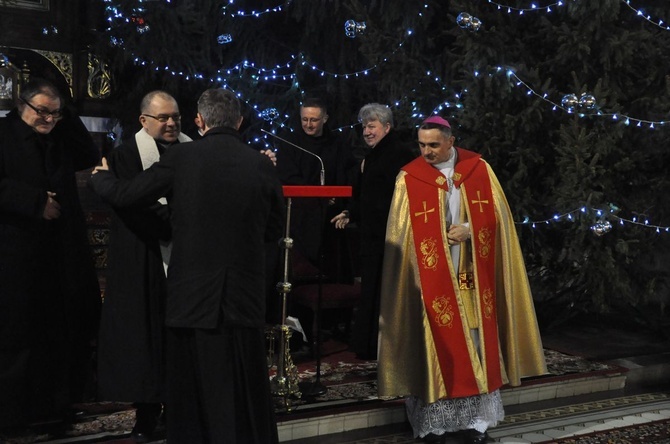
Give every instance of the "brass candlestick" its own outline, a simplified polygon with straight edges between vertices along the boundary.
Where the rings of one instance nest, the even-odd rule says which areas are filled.
[[[289,274],[290,251],[293,245],[293,241],[290,237],[291,197],[287,201],[285,236],[282,241],[284,265],[283,274],[283,281],[278,283],[276,287],[282,298],[282,324],[275,326],[270,333],[270,341],[271,347],[270,356],[274,356],[274,342],[279,342],[276,364],[277,369],[276,374],[271,380],[271,393],[275,396],[283,397],[283,407],[286,412],[291,411],[291,397],[300,398],[301,394],[298,384],[299,380],[297,368],[293,363],[290,353],[289,343],[292,333],[286,322],[287,314],[287,297],[291,290],[291,284],[288,280]]]

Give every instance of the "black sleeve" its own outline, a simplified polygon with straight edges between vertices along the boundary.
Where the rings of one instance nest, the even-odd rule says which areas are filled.
[[[150,239],[169,240],[171,236],[170,213],[169,207],[159,202],[155,202],[149,206],[142,208],[126,208],[114,207],[114,210],[117,215],[130,230],[138,236],[145,239]],[[117,178],[124,179],[132,179],[142,172],[142,166],[135,145],[130,145],[114,150],[107,160],[110,168]]]
[[[349,202],[349,214],[350,222],[358,222],[360,218],[360,198],[362,177],[362,173],[360,170],[360,161],[356,170],[353,175],[352,192],[352,197]]]
[[[92,175],[89,183],[93,190],[105,200],[115,207],[146,207],[151,205],[161,197],[168,195],[172,187],[173,171],[171,164],[171,154],[174,150],[163,155],[160,161],[130,180],[118,180],[111,171],[102,171]]]
[[[6,119],[0,119],[0,212],[11,214],[13,216],[19,216],[36,219],[41,219],[47,198],[46,189],[32,185],[8,176],[6,172],[13,167],[12,154],[16,152],[17,148],[16,134],[11,131],[10,125]]]
[[[261,167],[263,171],[267,176],[268,191],[270,198],[270,212],[266,228],[265,237],[265,242],[276,242],[284,235],[285,217],[285,205],[282,187],[274,167],[271,162],[261,162]]]

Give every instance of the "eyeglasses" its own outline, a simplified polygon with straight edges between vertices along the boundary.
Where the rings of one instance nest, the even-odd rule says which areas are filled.
[[[143,116],[150,117],[162,123],[167,123],[170,118],[175,122],[179,122],[181,118],[181,115],[179,114],[165,115],[161,115],[155,116],[147,114],[142,114]]]
[[[50,117],[54,119],[54,120],[58,119],[62,117],[63,113],[62,109],[58,109],[51,111],[45,109],[41,109],[34,106],[25,99],[20,100],[27,105],[33,110],[34,110],[39,117],[44,118]]]

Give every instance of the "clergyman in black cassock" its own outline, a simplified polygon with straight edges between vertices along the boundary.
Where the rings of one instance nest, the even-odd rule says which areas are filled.
[[[162,198],[149,207],[138,209],[115,208],[110,225],[110,233],[107,259],[105,295],[98,338],[98,381],[99,399],[107,401],[133,402],[136,408],[136,421],[131,435],[136,442],[147,442],[156,428],[165,398],[164,381],[165,370],[164,345],[166,282],[166,268],[169,261],[171,231],[167,202]],[[147,93],[141,101],[139,118],[142,128],[124,143],[112,151],[108,158],[110,168],[120,179],[131,179],[160,159],[160,154],[176,143],[192,140],[181,132],[181,118],[176,100],[165,91],[157,90]]]

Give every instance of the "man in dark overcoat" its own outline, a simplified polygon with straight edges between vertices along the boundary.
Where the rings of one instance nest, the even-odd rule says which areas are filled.
[[[286,131],[278,144],[277,159],[277,171],[283,185],[320,185],[333,186],[350,184],[350,171],[355,166],[351,147],[338,131],[332,131],[328,123],[329,117],[325,101],[315,96],[304,99],[300,107],[300,127],[294,131]],[[334,229],[328,222],[331,218],[342,210],[347,203],[341,198],[297,198],[292,199],[291,222],[291,236],[294,242],[291,256],[294,273],[292,281],[300,286],[301,278],[310,283],[318,274],[318,269],[332,281],[347,283],[353,283],[353,271],[346,233]],[[271,289],[272,301],[278,301],[276,290],[272,284]],[[281,272],[275,276],[274,284],[281,275]],[[323,183],[320,182],[323,167]],[[277,307],[276,312],[281,312],[281,307]]]
[[[69,416],[71,403],[81,400],[85,370],[97,329],[100,295],[74,172],[94,167],[99,160],[99,150],[82,122],[64,107],[63,97],[54,85],[45,80],[35,78],[23,86],[17,108],[0,121],[0,426],[23,426],[31,423],[64,421]]]
[[[205,134],[201,140],[174,146],[161,156],[161,160],[133,179],[120,181],[106,170],[106,161],[90,181],[96,192],[117,207],[150,205],[161,196],[166,196],[171,210],[172,246],[166,305],[167,438],[170,443],[270,443],[278,441],[268,378],[264,337],[265,311],[264,277],[265,265],[265,241],[278,241],[283,232],[284,208],[281,186],[272,163],[267,157],[241,142],[237,131],[242,121],[239,102],[232,91],[210,88],[198,100],[198,111]]]

